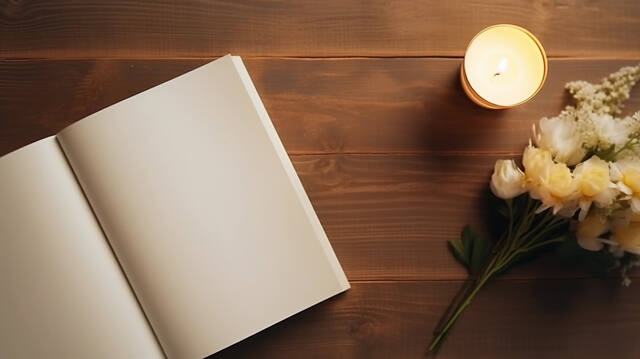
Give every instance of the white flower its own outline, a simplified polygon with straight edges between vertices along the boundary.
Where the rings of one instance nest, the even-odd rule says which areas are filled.
[[[592,251],[599,251],[603,246],[600,236],[609,230],[606,219],[598,215],[590,215],[580,222],[579,223],[576,232],[577,243],[583,248]]]
[[[578,163],[583,159],[586,154],[581,136],[578,135],[578,127],[575,121],[569,117],[562,116],[551,118],[542,118],[538,123],[538,132],[534,126],[534,137],[539,148],[549,151],[557,162],[563,162],[570,166]]]
[[[493,193],[498,197],[504,199],[508,199],[513,198],[525,192],[526,190],[524,178],[524,174],[517,166],[513,160],[499,160],[495,162],[494,173],[492,174],[490,186]]]
[[[602,149],[606,149],[613,145],[617,148],[623,147],[628,140],[633,130],[635,130],[635,122],[632,117],[620,118],[615,118],[608,114],[591,114],[591,120],[594,126],[594,130],[598,134],[599,142],[598,146]]]

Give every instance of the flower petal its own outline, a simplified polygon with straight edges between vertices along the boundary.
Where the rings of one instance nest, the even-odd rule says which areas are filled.
[[[602,249],[604,245],[603,244],[598,238],[586,238],[582,237],[577,239],[578,244],[584,249],[591,251],[598,251]]]

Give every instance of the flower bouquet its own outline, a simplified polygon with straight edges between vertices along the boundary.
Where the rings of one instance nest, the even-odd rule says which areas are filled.
[[[633,116],[619,117],[625,100],[629,98],[630,90],[640,78],[640,66],[625,67],[603,79],[599,85],[582,81],[570,82],[565,86],[575,101],[575,105],[566,107],[557,117],[543,118],[533,128],[533,138],[522,154],[523,171],[511,160],[497,160],[489,185],[494,195],[501,200],[497,209],[504,219],[504,231],[496,241],[477,236],[467,225],[460,238],[449,242],[453,255],[469,270],[470,280],[435,332],[429,351],[437,350],[450,329],[481,288],[494,278],[524,260],[537,257],[553,248],[566,253],[577,263],[588,264],[588,270],[594,273],[606,273],[616,269],[620,271],[625,286],[631,283],[626,274],[631,267],[640,264],[640,111]]]

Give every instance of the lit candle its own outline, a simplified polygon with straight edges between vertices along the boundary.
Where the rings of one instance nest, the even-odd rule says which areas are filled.
[[[483,107],[494,109],[502,109],[512,107],[526,102],[535,96],[542,87],[547,76],[547,60],[545,52],[541,44],[535,36],[525,29],[514,25],[506,24],[501,24],[488,27],[479,32],[469,43],[460,72],[461,76],[462,87],[471,100]]]

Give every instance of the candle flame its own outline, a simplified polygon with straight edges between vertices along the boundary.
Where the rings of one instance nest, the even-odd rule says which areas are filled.
[[[493,75],[495,77],[502,75],[506,70],[508,65],[508,61],[507,58],[504,57],[500,59],[500,60]]]

